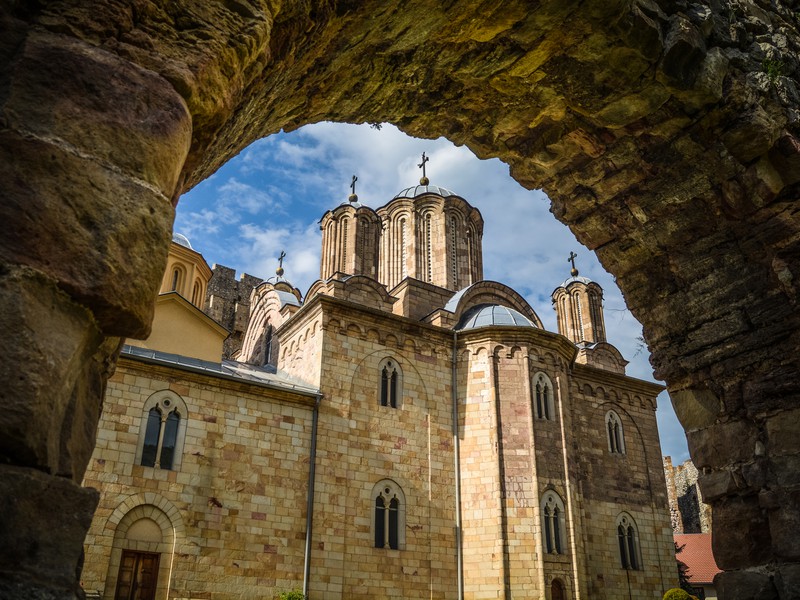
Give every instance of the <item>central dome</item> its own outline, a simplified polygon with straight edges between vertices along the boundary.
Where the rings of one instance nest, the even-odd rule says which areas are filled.
[[[530,320],[517,310],[501,305],[483,304],[471,308],[464,314],[456,328],[458,330],[468,330],[491,326],[506,326],[537,327]]]
[[[435,185],[417,185],[405,189],[399,192],[394,198],[415,198],[427,194],[435,194],[443,197],[458,196],[455,192]]]

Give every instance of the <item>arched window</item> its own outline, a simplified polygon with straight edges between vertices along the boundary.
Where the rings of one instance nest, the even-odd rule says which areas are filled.
[[[451,217],[449,221],[450,227],[450,255],[451,277],[452,282],[451,285],[452,289],[459,289],[458,272],[458,258],[457,243],[458,239],[457,226],[457,221],[455,217]]]
[[[269,322],[265,328],[264,339],[264,365],[271,364],[272,351],[273,339],[273,327]]]
[[[432,217],[430,213],[427,213],[425,217],[425,229],[424,233],[425,237],[425,249],[426,271],[426,282],[433,282],[433,259],[432,236]]]
[[[400,276],[401,281],[407,277],[407,240],[406,219],[402,218],[400,221],[400,249],[401,253]]]
[[[192,303],[199,308],[201,308],[201,303],[202,301],[201,297],[202,291],[202,287],[199,280],[194,283],[193,287],[192,298]]]
[[[543,547],[545,552],[549,554],[564,554],[566,545],[565,511],[563,502],[558,494],[551,490],[543,494],[541,505],[543,529]]]
[[[625,446],[623,429],[621,420],[617,413],[612,410],[607,412],[605,420],[609,453],[625,454]]]
[[[394,482],[390,480],[383,480],[374,486],[372,492],[373,510],[372,519],[374,539],[374,547],[389,549],[403,549],[405,542],[405,499],[401,488]]]
[[[381,361],[379,368],[380,381],[379,390],[379,405],[394,408],[401,408],[402,404],[402,372],[396,360],[388,358]]]
[[[620,558],[620,562],[623,569],[637,570],[641,570],[642,566],[638,536],[638,531],[632,517],[626,513],[621,513],[617,519],[616,526]]]
[[[186,403],[176,394],[168,390],[162,390],[154,394],[145,402],[143,420],[137,450],[137,463],[143,466],[171,470],[178,470],[181,462],[183,445],[185,437],[187,414]]]
[[[532,388],[534,404],[534,415],[539,419],[552,420],[555,416],[553,396],[553,385],[547,376],[540,372],[533,376],[532,384]]]
[[[174,266],[172,274],[171,291],[180,292],[183,287],[183,269],[179,266]]]

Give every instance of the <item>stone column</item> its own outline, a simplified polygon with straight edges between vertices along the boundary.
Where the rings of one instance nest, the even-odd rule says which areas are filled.
[[[79,486],[93,448],[106,380],[113,368],[122,336],[145,336],[149,330],[153,304],[166,259],[174,215],[173,200],[192,136],[190,118],[183,100],[163,78],[111,53],[73,37],[30,27],[0,14],[0,249],[0,331],[4,332],[0,376],[0,598],[76,598],[83,541],[98,499],[97,491]]]

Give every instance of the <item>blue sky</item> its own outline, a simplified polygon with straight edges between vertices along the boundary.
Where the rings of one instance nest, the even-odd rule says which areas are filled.
[[[417,167],[423,150],[430,158],[426,172],[432,183],[453,190],[480,210],[485,222],[483,241],[485,278],[506,283],[526,297],[549,331],[558,331],[549,295],[569,274],[568,253],[575,250],[580,273],[599,283],[604,288],[604,306],[608,341],[616,346],[628,361],[627,374],[653,381],[647,350],[640,342],[641,327],[625,307],[620,291],[590,251],[580,245],[569,230],[550,214],[548,200],[542,192],[525,190],[508,175],[508,167],[497,159],[480,161],[466,147],[457,147],[445,139],[423,140],[409,137],[389,124],[379,130],[365,125],[318,123],[287,134],[282,132],[257,141],[180,199],[174,230],[185,235],[210,264],[221,264],[264,279],[274,276],[279,253],[285,250],[285,277],[304,293],[318,277],[321,240],[318,222],[323,213],[348,199],[352,174],[358,176],[356,188],[360,203],[375,207],[385,204],[400,190],[417,184],[422,172]],[[665,392],[659,396],[658,420],[663,452],[679,463],[689,457],[684,435]]]

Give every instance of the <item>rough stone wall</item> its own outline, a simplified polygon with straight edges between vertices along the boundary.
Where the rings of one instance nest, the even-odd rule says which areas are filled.
[[[80,480],[91,450],[105,379],[112,367],[120,336],[146,336],[168,246],[174,203],[179,195],[259,136],[321,120],[395,123],[409,133],[467,144],[481,157],[500,156],[522,186],[546,189],[556,214],[616,277],[630,308],[642,323],[658,375],[665,380],[685,429],[704,497],[715,506],[715,559],[723,569],[719,590],[785,597],[800,586],[800,555],[795,532],[800,524],[798,369],[800,220],[795,209],[800,173],[800,126],[798,118],[798,25],[793,1],[732,0],[705,5],[669,0],[564,1],[449,4],[420,0],[401,5],[373,0],[359,3],[155,2],[85,4],[59,0],[47,3],[5,3],[0,14],[0,176],[6,185],[0,212],[0,297],[4,331],[15,332],[0,361],[6,369],[2,431],[3,480],[14,486],[16,467]],[[43,556],[29,557],[2,572],[3,586],[27,586],[28,574],[58,572],[33,585],[67,590],[76,567],[72,551],[53,572]],[[42,530],[55,531],[56,516],[41,504]],[[79,534],[64,531],[63,543],[77,549]],[[85,515],[93,502],[73,499]]]
[[[672,524],[674,533],[707,533],[712,531],[712,512],[711,507],[703,502],[702,493],[698,484],[699,473],[691,461],[687,460],[682,465],[672,466],[671,457],[664,457],[664,468],[667,485]]]
[[[204,312],[231,332],[223,347],[223,358],[228,359],[236,355],[241,349],[250,316],[250,297],[254,288],[264,280],[243,273],[237,281],[235,270],[221,265],[214,265],[212,269],[212,275],[207,288]]]
[[[305,510],[313,399],[305,399],[306,405],[291,403],[259,388],[149,365],[124,357],[109,384],[97,445],[82,483],[103,491],[85,543],[85,564],[82,579],[86,590],[99,590],[105,599],[113,600],[122,547],[161,552],[160,597],[185,598],[258,600],[301,585],[304,541],[296,534],[305,530]],[[137,444],[145,418],[144,403],[154,392],[171,389],[186,402],[188,423],[180,467],[172,471],[138,465]],[[126,514],[138,507],[167,514],[175,534],[175,547],[144,548],[133,542],[123,542],[117,529]]]

